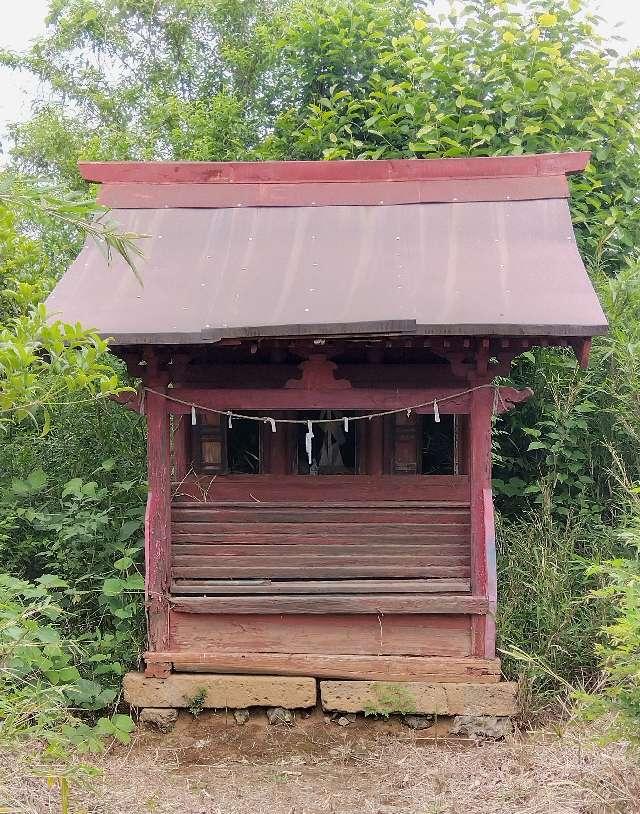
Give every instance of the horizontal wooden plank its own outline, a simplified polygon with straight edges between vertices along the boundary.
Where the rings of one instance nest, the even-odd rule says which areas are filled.
[[[211,508],[218,511],[239,511],[245,509],[249,510],[268,511],[308,509],[331,511],[364,509],[368,510],[411,511],[421,511],[425,509],[469,509],[470,505],[469,501],[439,500],[426,501],[414,500],[385,500],[366,501],[357,500],[344,502],[339,500],[323,501],[272,501],[264,503],[254,501],[228,500],[208,500],[204,498],[197,500],[182,499],[179,494],[173,497],[172,509],[203,509]]]
[[[262,388],[256,389],[248,387],[216,389],[185,387],[175,387],[166,403],[167,411],[174,415],[190,415],[192,404],[219,411],[236,410],[245,411],[254,410],[268,416],[272,410],[357,410],[369,413],[407,409],[407,405],[426,405],[412,408],[415,413],[433,413],[432,400],[438,400],[440,412],[444,414],[470,414],[471,393],[462,391],[457,387],[417,387],[406,388],[391,387],[326,389],[288,388]],[[370,323],[368,332],[372,329],[377,332],[397,329],[396,325]],[[289,330],[289,325],[272,326],[273,335]],[[214,334],[205,330],[203,334],[206,338],[215,339]],[[336,328],[355,324],[351,323],[334,323]],[[323,327],[325,331],[330,327],[325,323]],[[265,325],[260,334],[265,335]],[[307,323],[307,331],[313,330]],[[318,324],[318,333],[322,330]]]
[[[456,522],[469,522],[470,512],[468,508],[446,508],[387,510],[383,511],[365,508],[336,510],[316,507],[306,508],[294,508],[287,510],[274,510],[260,506],[245,510],[206,508],[198,508],[194,507],[186,509],[176,506],[172,507],[172,522],[177,525],[203,522],[217,524],[222,523],[265,524],[280,523],[311,524],[323,523],[336,524],[368,524],[403,525],[408,523],[426,525]]]
[[[423,532],[427,529],[433,532],[469,530],[469,516],[427,525],[418,523],[389,524],[379,525],[367,523],[327,523],[317,522],[300,524],[296,523],[255,523],[251,524],[206,522],[206,518],[202,517],[199,522],[172,522],[172,530],[178,533],[209,533],[226,534],[240,531],[263,534],[298,534],[329,535],[333,534],[350,535],[365,535],[378,533],[406,535]]]
[[[394,544],[376,542],[357,544],[337,544],[333,542],[320,541],[309,544],[305,538],[298,544],[257,544],[253,545],[241,544],[211,544],[203,542],[194,543],[177,541],[173,537],[172,550],[172,557],[199,556],[208,558],[226,556],[249,556],[253,557],[274,556],[283,557],[296,556],[323,557],[344,556],[399,556],[422,555],[470,557],[470,543],[445,543],[433,542],[418,544],[408,544],[403,541],[398,541]]]
[[[483,597],[471,596],[379,594],[375,596],[360,595],[346,596],[291,596],[287,595],[248,597],[171,597],[170,602],[175,609],[191,613],[388,613],[455,614],[486,614],[488,610],[488,601]]]
[[[449,658],[398,656],[335,655],[286,653],[231,653],[219,651],[207,652],[170,652],[145,653],[144,657],[147,663],[171,662],[176,669],[190,670],[197,665],[211,672],[286,675],[297,675],[341,679],[363,679],[389,681],[417,680],[450,683],[474,681],[480,683],[497,683],[500,679],[500,663],[499,659]]]
[[[211,184],[342,182],[400,182],[408,180],[459,179],[469,180],[473,178],[551,176],[583,172],[592,153],[584,152],[543,153],[518,156],[460,157],[414,161],[384,159],[373,162],[351,159],[337,162],[300,160],[284,161],[233,161],[229,162],[189,161],[81,161],[78,166],[84,180],[106,183],[140,182],[145,183],[188,183]]]
[[[252,579],[254,580],[179,580],[172,583],[171,594],[202,595],[308,594],[399,593],[462,593],[470,591],[470,581],[463,579],[383,580],[293,580],[281,581]]]
[[[352,545],[361,547],[365,546],[386,545],[402,546],[411,544],[429,547],[444,545],[462,546],[468,549],[470,545],[470,530],[439,532],[413,532],[409,534],[392,534],[376,533],[355,535],[351,534],[333,535],[307,535],[302,527],[298,533],[289,533],[285,535],[273,534],[264,535],[250,531],[199,534],[172,532],[172,541],[177,544],[196,544],[214,547],[221,545],[268,546],[322,545],[329,546],[337,546]]]
[[[187,613],[171,607],[169,616],[171,649],[197,651],[258,652],[348,654],[381,654],[466,656],[471,653],[471,615],[434,614],[322,613],[258,614],[236,613]]]
[[[391,564],[371,566],[360,566],[356,563],[334,566],[315,567],[307,564],[294,567],[282,565],[272,569],[254,561],[251,565],[240,567],[230,564],[219,566],[210,565],[205,567],[191,566],[172,566],[172,575],[174,579],[186,577],[193,578],[255,577],[264,578],[274,577],[299,579],[304,576],[310,578],[364,578],[368,577],[445,578],[469,578],[471,569],[467,566],[427,566],[397,565]]]
[[[411,504],[418,506],[433,502],[442,502],[450,505],[456,502],[469,503],[469,479],[467,475],[450,476],[386,475],[380,476],[358,475],[314,476],[292,475],[218,475],[214,476],[190,476],[175,485],[174,505],[182,504],[182,500],[189,500],[207,506],[218,503],[227,505],[231,502],[240,502],[245,504],[293,506],[315,504],[322,507],[359,506],[375,505],[402,506]]]
[[[406,204],[455,203],[531,200],[569,197],[568,183],[564,174],[546,176],[478,178],[471,183],[466,179],[442,179],[389,181],[337,181],[321,182],[216,184],[183,182],[177,183],[154,183],[122,182],[102,185],[99,199],[101,204],[110,208],[141,209],[183,208],[226,209],[241,207],[391,206]]]
[[[175,553],[172,558],[172,566],[177,568],[186,567],[210,567],[223,568],[228,565],[235,568],[248,567],[262,568],[276,574],[280,566],[304,569],[308,566],[318,569],[324,567],[359,567],[375,566],[384,567],[388,565],[411,568],[428,568],[432,566],[454,567],[470,565],[470,555],[443,555],[427,554],[405,555],[401,553],[386,555],[373,554],[347,555],[330,555],[314,554],[278,556],[263,555],[259,558],[248,556],[227,554],[213,556],[182,556]]]

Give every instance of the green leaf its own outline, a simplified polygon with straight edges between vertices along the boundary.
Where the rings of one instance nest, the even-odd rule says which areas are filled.
[[[38,583],[49,589],[54,588],[68,588],[69,586],[66,581],[61,579],[57,576],[52,574],[42,574],[37,580]]]
[[[135,519],[137,520],[128,520],[124,522],[118,534],[118,541],[123,542],[131,538],[142,526],[142,521]]]
[[[119,596],[125,590],[125,583],[122,579],[116,578],[109,578],[104,581],[102,590],[105,595],[112,597]]]
[[[550,28],[555,26],[558,22],[558,18],[556,14],[550,13],[543,13],[538,19],[538,25],[542,28]]]
[[[11,491],[17,495],[24,496],[30,493],[31,491],[29,484],[25,481],[14,478],[11,481]]]
[[[126,556],[119,559],[114,562],[114,567],[119,570],[125,571],[133,565],[133,560],[129,557]]]
[[[126,578],[125,585],[127,590],[135,591],[139,591],[144,590],[144,578],[140,574],[136,573],[131,575]]]

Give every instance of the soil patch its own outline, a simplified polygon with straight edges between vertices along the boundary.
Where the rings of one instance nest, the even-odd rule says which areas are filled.
[[[640,768],[620,743],[603,747],[585,730],[541,731],[517,735],[505,742],[480,744],[444,738],[432,730],[412,732],[395,720],[379,721],[361,718],[342,728],[316,711],[308,717],[299,716],[293,728],[266,725],[265,713],[253,713],[248,724],[237,726],[231,713],[204,713],[197,719],[181,713],[175,731],[168,735],[139,730],[129,747],[114,747],[98,759],[86,761],[98,776],[86,779],[71,777],[70,814],[287,814],[633,814],[640,810]],[[55,775],[55,768],[44,766],[28,754],[0,754],[0,810],[17,814],[47,814],[61,811],[59,786],[48,787],[46,774]]]

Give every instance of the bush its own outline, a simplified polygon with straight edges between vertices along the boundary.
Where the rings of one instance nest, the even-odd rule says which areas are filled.
[[[144,628],[142,604],[143,579],[141,574],[144,483],[139,478],[121,482],[112,478],[115,463],[108,459],[92,472],[95,481],[75,477],[61,485],[38,468],[24,478],[14,477],[0,492],[0,558],[13,575],[0,574],[0,662],[6,666],[0,677],[0,717],[5,719],[0,735],[5,739],[34,733],[55,744],[72,743],[81,749],[99,749],[103,735],[125,738],[130,719],[116,714],[121,677],[138,656]],[[98,711],[107,711],[110,717],[95,718]]]
[[[96,656],[90,656],[82,663],[84,652],[79,643],[63,635],[64,602],[68,587],[64,581],[49,575],[43,576],[34,583],[0,574],[0,721],[0,738],[7,743],[31,735],[48,743],[50,752],[58,753],[70,744],[81,751],[100,751],[103,736],[112,736],[124,743],[128,742],[134,724],[128,716],[115,714],[88,724],[76,716],[79,709],[99,709],[112,705],[117,694],[115,688],[101,686],[96,681],[83,677],[81,671],[95,672]]]
[[[607,738],[625,738],[636,745],[640,744],[640,513],[633,526],[620,535],[624,543],[633,550],[631,554],[592,565],[590,573],[599,577],[604,581],[604,585],[590,593],[595,602],[605,601],[612,609],[612,620],[601,629],[602,639],[596,646],[596,652],[601,665],[603,684],[597,692],[590,694],[578,693],[577,698],[582,704],[582,712],[590,721],[606,716],[610,719]]]

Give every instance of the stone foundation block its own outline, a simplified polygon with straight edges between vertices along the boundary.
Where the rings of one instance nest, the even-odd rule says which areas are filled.
[[[188,708],[194,706],[205,709],[246,708],[256,706],[293,708],[308,708],[316,705],[317,696],[315,679],[307,677],[234,675],[200,673],[196,674],[172,674],[162,679],[145,677],[142,672],[129,672],[124,676],[123,689],[125,701],[134,707],[173,708]]]
[[[517,684],[512,682],[492,683],[439,683],[364,681],[320,681],[321,702],[324,709],[346,712],[359,712],[388,714],[395,713],[453,716],[460,715],[475,715],[512,716],[517,712],[516,698]]]
[[[463,715],[455,717],[451,729],[451,734],[462,735],[482,740],[487,739],[499,740],[505,738],[513,732],[513,725],[509,717],[505,717],[489,715]]]
[[[140,722],[148,727],[155,728],[164,733],[168,733],[173,729],[178,717],[178,710],[171,708],[147,708],[143,709],[140,715]]]

